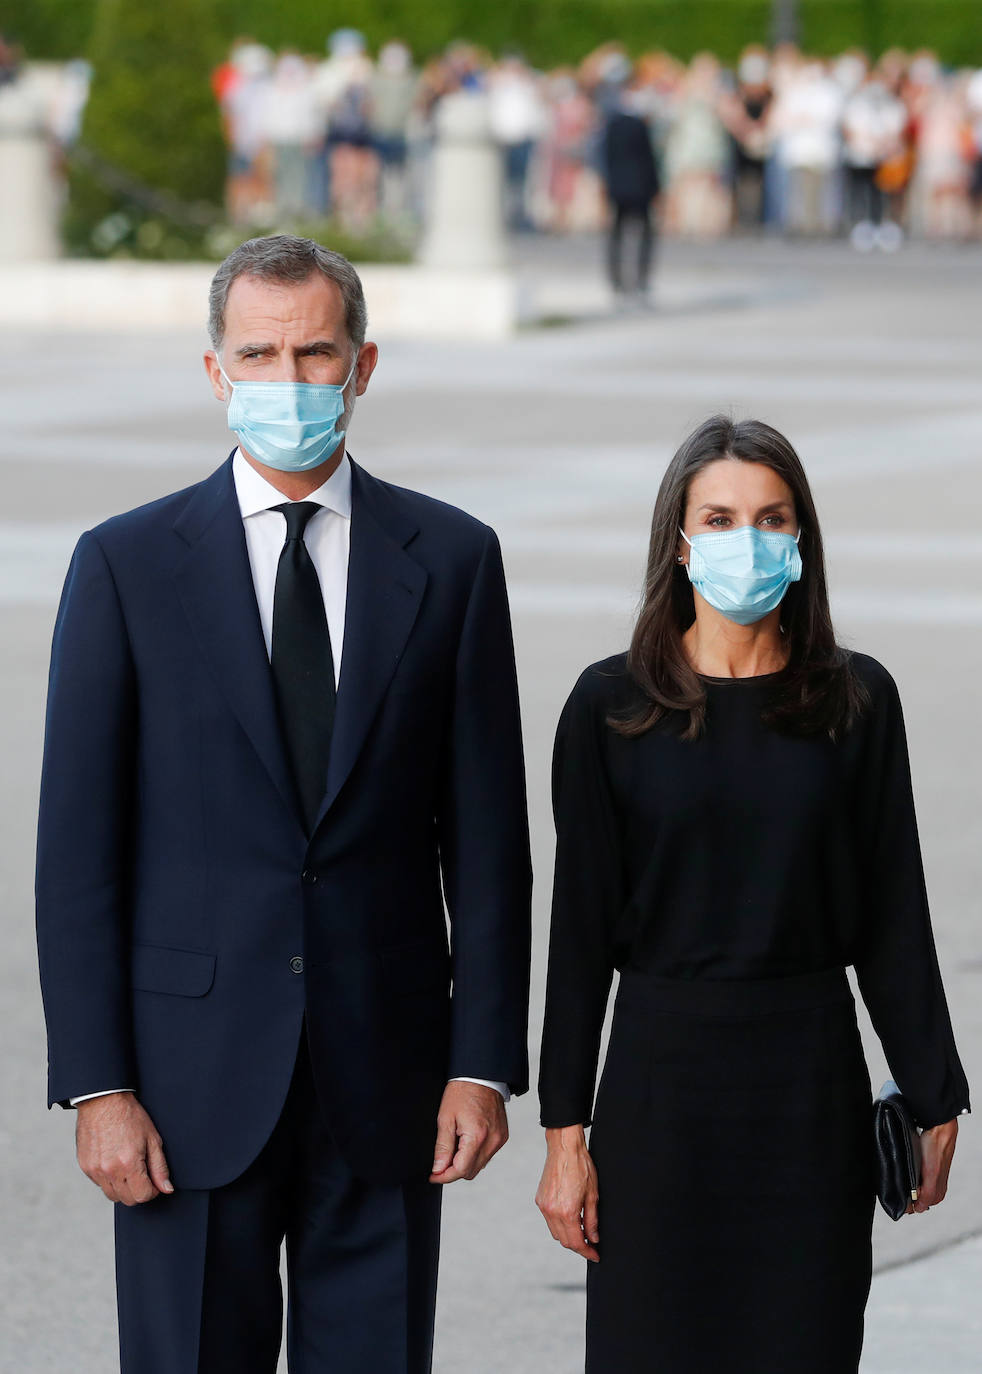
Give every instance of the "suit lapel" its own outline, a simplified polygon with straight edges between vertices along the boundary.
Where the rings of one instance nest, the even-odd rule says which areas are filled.
[[[344,641],[326,792],[316,825],[320,824],[352,771],[415,622],[427,580],[426,571],[404,550],[419,528],[395,507],[385,487],[352,462],[352,508]]]
[[[300,826],[294,783],[282,742],[276,708],[273,683],[254,591],[246,543],[229,460],[215,473],[198,486],[174,527],[186,546],[174,573],[180,598],[200,648],[226,698],[283,799]]]

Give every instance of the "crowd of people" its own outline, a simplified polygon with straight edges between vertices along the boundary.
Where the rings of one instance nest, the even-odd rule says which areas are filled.
[[[765,230],[793,235],[850,235],[857,249],[896,248],[904,235],[955,240],[982,237],[982,70],[947,70],[933,53],[889,51],[874,62],[857,49],[825,61],[790,47],[748,46],[732,69],[704,52],[687,64],[659,51],[631,60],[618,44],[606,44],[573,67],[538,72],[515,52],[497,58],[462,42],[417,68],[406,43],[387,42],[373,59],[358,31],[343,28],[330,36],[324,60],[240,39],[212,79],[229,143],[228,208],[236,223],[313,219],[329,213],[357,232],[378,216],[410,223],[425,215],[427,168],[435,137],[435,114],[443,96],[459,90],[486,92],[492,133],[502,151],[507,220],[513,229],[559,232],[600,228],[608,219],[604,136],[612,116],[626,112],[645,121],[658,171],[659,217],[666,233],[702,238]]]

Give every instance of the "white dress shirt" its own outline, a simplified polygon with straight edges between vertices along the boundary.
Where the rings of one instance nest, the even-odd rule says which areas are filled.
[[[344,634],[351,517],[351,466],[346,453],[334,473],[316,490],[303,499],[323,507],[311,516],[305,528],[304,542],[316,570],[324,601],[334,661],[335,685],[339,682]],[[267,653],[271,656],[273,606],[277,565],[286,539],[286,516],[273,508],[289,500],[252,467],[237,448],[232,461],[232,474],[243,523],[249,560]],[[495,1088],[507,1102],[511,1095],[506,1083],[460,1076],[459,1080]],[[69,1099],[72,1106],[83,1100],[132,1089],[112,1089]]]

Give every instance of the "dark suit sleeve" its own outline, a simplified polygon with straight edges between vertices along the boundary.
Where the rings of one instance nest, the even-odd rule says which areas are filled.
[[[886,671],[877,665],[865,762],[862,812],[867,860],[866,927],[855,965],[861,992],[894,1077],[922,1126],[928,1127],[947,1121],[969,1109],[968,1085],[955,1045],[934,942],[922,865],[902,709],[896,686]]]
[[[445,896],[450,917],[453,985],[450,1077],[464,1076],[508,1083],[515,1094],[528,1090],[527,1024],[529,980],[531,874],[520,714],[511,626],[500,550],[494,533],[487,529],[482,553],[472,585],[457,652],[453,710],[447,764],[437,820]]]
[[[37,848],[36,907],[41,984],[48,1032],[49,1106],[88,1093],[137,1084],[130,1025],[127,919],[128,820],[133,802],[136,715],[134,674],[123,616],[113,577],[98,539],[89,532],[80,539],[69,570],[55,626],[49,681]]]
[[[621,852],[615,810],[603,756],[602,741],[607,711],[606,697],[597,690],[596,675],[588,668],[568,700],[558,725],[553,762],[553,798],[557,840],[545,1012],[539,1083],[542,1126],[590,1125],[603,1024],[614,970],[612,930],[624,900]]]

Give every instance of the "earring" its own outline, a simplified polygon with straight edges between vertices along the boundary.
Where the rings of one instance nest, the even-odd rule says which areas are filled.
[[[684,564],[684,556],[681,554],[677,554],[676,559],[677,564]]]

